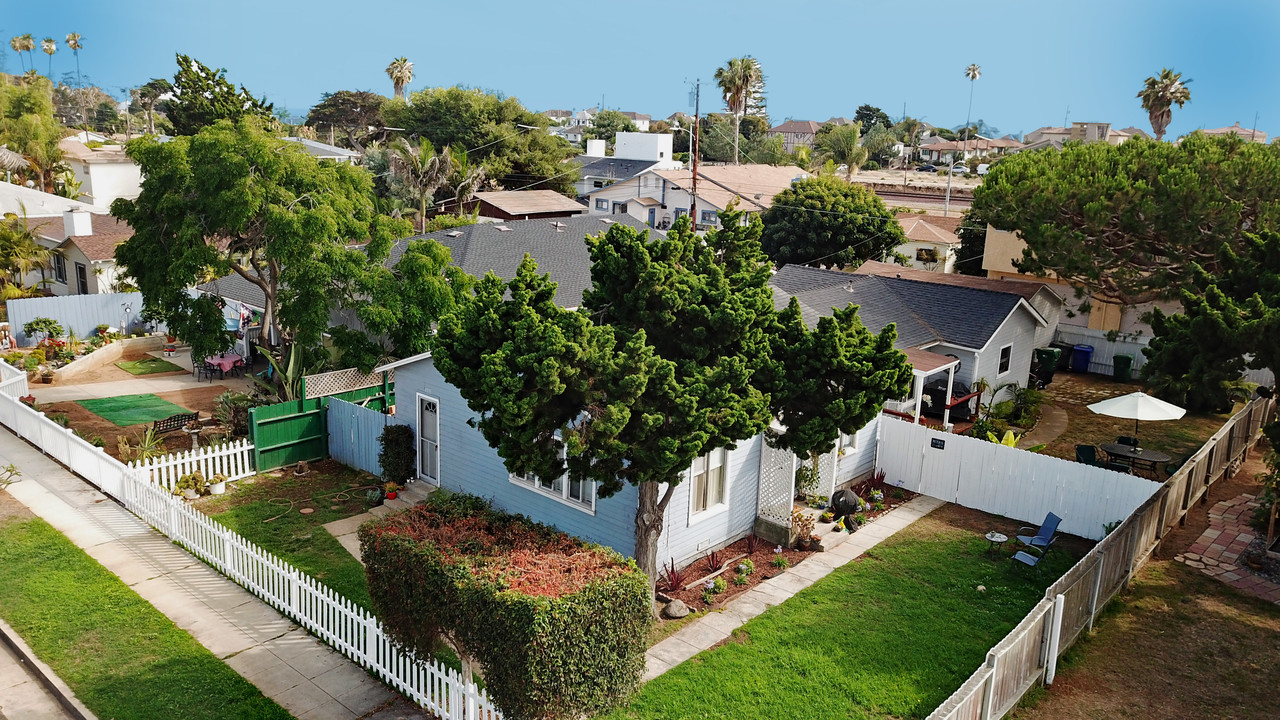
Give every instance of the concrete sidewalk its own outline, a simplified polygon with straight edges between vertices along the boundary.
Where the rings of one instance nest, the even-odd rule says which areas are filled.
[[[180,627],[287,710],[302,720],[338,719],[353,720],[383,710],[398,696],[367,672],[171,542],[104,495],[20,439],[0,427],[0,465],[13,463],[22,470],[23,480],[8,487],[8,492],[89,554]]]

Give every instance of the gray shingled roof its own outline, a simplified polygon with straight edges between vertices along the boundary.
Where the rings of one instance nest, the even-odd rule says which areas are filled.
[[[579,175],[584,178],[607,178],[619,180],[625,180],[635,176],[657,165],[658,161],[623,159],[610,156],[600,158],[583,155],[577,158],[582,164]]]
[[[482,223],[398,240],[392,247],[386,264],[393,267],[404,254],[409,242],[426,238],[434,239],[450,249],[453,263],[477,278],[492,270],[505,280],[513,278],[526,253],[535,259],[541,272],[548,273],[558,285],[557,300],[564,308],[581,306],[583,292],[590,286],[590,256],[583,238],[605,232],[613,221],[657,233],[636,219],[623,215],[605,217],[584,215],[571,217],[510,221],[499,223]],[[197,287],[202,291],[262,308],[265,297],[257,287],[234,273]],[[499,227],[511,228],[502,232]]]
[[[784,308],[792,295],[798,299],[806,323],[813,327],[819,317],[830,315],[833,309],[853,304],[860,306],[859,317],[867,328],[877,333],[889,323],[897,323],[899,349],[939,341],[980,350],[1023,299],[1016,293],[936,284],[892,277],[854,274],[787,264],[770,280],[775,289],[775,305]]]

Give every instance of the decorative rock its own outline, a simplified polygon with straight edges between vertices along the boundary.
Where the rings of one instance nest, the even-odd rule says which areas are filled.
[[[1199,560],[1201,556],[1195,553],[1186,553],[1185,556],[1187,559],[1194,560]]]
[[[1218,561],[1210,558],[1202,558],[1202,562],[1207,565],[1213,566],[1217,566],[1219,564]]]
[[[1189,566],[1193,568],[1201,569],[1205,568],[1205,564],[1199,561],[1189,560],[1185,562]]]
[[[669,619],[678,619],[683,618],[689,615],[690,611],[685,603],[678,599],[674,599],[670,603],[666,605],[662,612],[663,616]]]

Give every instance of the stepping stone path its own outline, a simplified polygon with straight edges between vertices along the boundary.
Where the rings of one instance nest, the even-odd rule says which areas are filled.
[[[1209,512],[1209,527],[1192,546],[1188,552],[1175,556],[1175,560],[1183,563],[1244,592],[1280,605],[1280,585],[1253,573],[1238,563],[1239,557],[1256,537],[1253,529],[1247,522],[1257,505],[1254,495],[1244,494],[1235,498],[1217,503]]]

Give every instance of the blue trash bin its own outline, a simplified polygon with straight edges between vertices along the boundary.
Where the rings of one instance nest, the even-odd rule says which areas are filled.
[[[1072,372],[1083,373],[1088,372],[1092,355],[1094,351],[1094,347],[1089,345],[1075,345],[1073,349],[1070,368]]]

